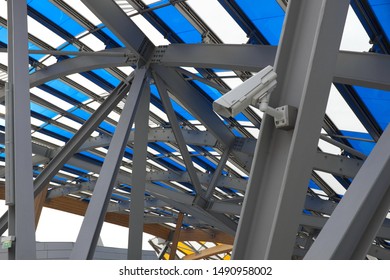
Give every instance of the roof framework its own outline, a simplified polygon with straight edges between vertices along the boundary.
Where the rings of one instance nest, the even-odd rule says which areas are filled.
[[[5,186],[0,188],[0,198],[5,199],[10,210],[0,218],[0,233],[17,236],[9,255],[11,259],[35,259],[33,220],[38,225],[42,206],[85,215],[71,259],[92,259],[104,220],[129,228],[129,259],[140,259],[143,230],[157,237],[150,242],[161,258],[263,259],[342,258],[364,258],[368,255],[381,259],[389,259],[388,180],[388,135],[385,131],[389,121],[389,39],[390,23],[379,6],[390,6],[384,1],[359,0],[353,1],[287,1],[261,1],[221,0],[213,2],[189,0],[166,1],[116,0],[31,0],[0,1],[7,12],[0,14],[0,90],[0,163],[0,174]],[[225,118],[212,111],[212,102],[268,65],[274,65],[278,76],[278,85],[269,102],[275,107],[288,104],[299,109],[294,130],[282,131],[275,128],[271,117],[250,106],[235,117]],[[364,52],[340,50],[348,9],[357,16],[372,46]],[[212,9],[222,20],[213,20],[205,10]],[[340,228],[346,216],[351,218],[350,228]],[[329,108],[337,97],[340,114]],[[330,253],[321,253],[321,244],[329,244]],[[362,237],[357,232],[358,225],[367,225]],[[372,196],[360,190],[367,186]],[[357,207],[351,207],[354,201],[359,201]]]

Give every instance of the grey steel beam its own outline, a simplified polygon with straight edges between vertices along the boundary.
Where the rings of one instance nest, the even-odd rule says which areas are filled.
[[[223,153],[219,162],[216,169],[215,170],[209,184],[208,185],[204,198],[207,200],[209,200],[211,198],[215,188],[217,186],[218,180],[222,175],[221,174],[225,166],[228,159],[229,159],[229,154],[230,150],[228,147]]]
[[[390,125],[382,135],[340,202],[319,235],[311,248],[304,259],[363,259],[366,255],[390,208]]]
[[[180,103],[184,105],[186,109],[204,125],[205,125],[212,134],[226,147],[230,147],[234,141],[235,138],[232,132],[228,129],[214,112],[212,109],[212,104],[202,96],[201,96],[197,90],[188,83],[176,72],[172,69],[167,68],[156,65],[152,65],[153,68],[166,84],[170,92],[177,98]]]
[[[206,131],[201,131],[191,130],[180,128],[181,132],[184,138],[185,142],[191,145],[217,147],[217,140],[210,132]],[[150,128],[148,135],[148,142],[161,142],[176,143],[175,137],[172,129],[168,128]],[[80,150],[85,150],[99,147],[103,147],[108,146],[112,138],[111,136],[107,135],[100,135],[93,138],[89,138],[80,148]],[[240,144],[234,145],[239,152],[243,149],[246,151],[252,148],[252,154],[254,149],[255,143],[255,139],[237,138],[235,142],[240,142]],[[129,137],[129,143],[134,143],[134,132],[132,131]]]
[[[286,131],[275,129],[273,118],[266,114],[263,120],[255,153],[248,188],[246,194],[232,257],[236,259],[291,259],[300,217],[304,204],[309,180],[314,163],[319,135],[324,116],[339,46],[349,4],[349,0],[331,1],[290,0],[274,66],[278,77],[278,84],[270,99],[270,105],[276,107],[287,104],[299,108],[294,130]]]
[[[161,56],[156,62],[162,65],[174,67],[183,66],[205,68],[215,68],[237,70],[257,72],[268,65],[273,65],[274,60],[276,53],[276,47],[260,45],[217,45],[199,44],[195,45],[187,44],[171,44],[159,53]],[[337,61],[333,81],[337,83],[362,86],[390,91],[390,80],[386,73],[386,69],[388,69],[390,64],[390,59],[387,55],[371,53],[365,53],[345,51],[340,51],[337,57]],[[259,57],[255,61],[253,57]]]
[[[335,175],[344,176],[350,178],[354,178],[357,173],[363,164],[363,161],[358,159],[348,158],[349,157],[335,155],[321,152],[317,152],[315,161],[314,165],[314,169],[330,173]]]
[[[322,135],[321,134],[320,139],[338,147],[343,150],[344,150],[352,155],[353,155],[362,159],[366,159],[367,157],[367,156],[359,151],[356,150],[332,138]]]
[[[151,41],[148,38],[138,27],[123,11],[114,1],[98,0],[81,0],[104,24],[106,26],[118,37],[125,46],[135,54],[141,58],[144,62],[148,61],[155,47]]]
[[[135,117],[135,133],[134,146],[133,169],[130,210],[131,219],[129,219],[129,229],[128,246],[127,259],[132,260],[138,260],[142,259],[142,243],[144,223],[144,201],[145,195],[146,173],[147,148],[148,140],[150,91],[149,83],[144,88]]]
[[[390,89],[390,80],[386,72],[390,64],[390,59],[388,55],[372,53],[355,52],[341,51],[338,56],[337,65],[335,69],[335,76],[333,82],[338,83],[373,88],[389,91]]]
[[[256,72],[269,65],[273,65],[276,52],[276,48],[272,46],[258,45],[231,45],[225,44],[221,45],[207,44],[172,44],[162,50],[162,56],[155,62],[162,65],[174,67],[179,66],[185,66],[199,68],[212,68],[251,71]],[[254,56],[258,59],[253,59]]]
[[[160,97],[167,115],[178,146],[182,157],[184,161],[187,171],[191,179],[191,182],[195,189],[197,194],[200,195],[203,193],[202,187],[201,185],[194,166],[188,150],[183,136],[174,110],[171,103],[170,99],[168,95],[167,88],[165,84],[158,75],[154,74],[154,79],[156,83]]]
[[[209,68],[216,68],[257,72],[267,65],[272,65],[274,61],[276,52],[276,47],[272,46],[250,45],[215,45],[199,44],[195,45],[181,44],[173,44],[166,46],[158,54],[155,54],[154,63],[169,66],[185,66]],[[387,55],[368,53],[363,53],[339,51],[334,76],[333,82],[376,88],[384,90],[390,90],[390,79],[385,74],[390,64],[390,59]],[[41,70],[39,70],[30,75],[31,87],[68,75],[101,68],[106,68],[130,65],[135,65],[138,61],[136,56],[129,54],[128,57],[108,56],[83,56],[65,60]],[[114,52],[121,53],[125,52],[123,48],[100,51],[101,54]],[[4,95],[4,91],[0,89],[0,97]],[[253,57],[260,57],[254,61]]]
[[[113,185],[117,176],[129,133],[133,124],[135,113],[144,84],[145,76],[147,68],[136,69],[134,80],[129,93],[123,110],[105,159],[98,178],[92,198],[88,206],[82,225],[73,250],[70,257],[72,259],[92,259],[103,223],[106,211],[111,195],[113,189]]]
[[[8,40],[9,44],[8,63],[9,67],[8,72],[9,88],[6,96],[6,166],[7,170],[6,181],[6,203],[9,207],[8,216],[9,236],[15,236],[15,242],[8,251],[8,259],[27,260],[36,259],[34,213],[34,203],[32,173],[32,158],[31,137],[29,85],[28,68],[28,42],[27,19],[27,3],[23,0],[8,1]]]
[[[137,61],[136,57],[130,55],[127,57],[121,57],[106,55],[108,56],[85,56],[68,59],[62,61],[45,68],[37,71],[30,75],[30,88],[40,85],[49,81],[57,79],[71,74],[84,72],[95,69],[115,67],[131,65],[135,65]],[[122,53],[127,50],[121,48],[111,49],[109,51],[103,50],[98,53],[113,52]]]

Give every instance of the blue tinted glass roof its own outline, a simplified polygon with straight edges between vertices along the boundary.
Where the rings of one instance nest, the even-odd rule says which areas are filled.
[[[379,21],[386,35],[387,39],[388,42],[390,38],[390,2],[387,0],[368,0],[367,2],[369,3],[375,15]]]
[[[277,45],[279,41],[285,14],[281,7],[280,7],[276,1],[272,0],[253,1],[249,0],[237,0],[236,2],[245,13],[248,17],[258,29],[265,37],[269,41],[271,45]]]
[[[366,88],[355,86],[354,87],[359,96],[367,107],[372,115],[374,116],[377,122],[383,130],[385,129],[390,122],[390,92],[376,89]]]
[[[82,26],[65,13],[58,8],[49,1],[47,0],[31,0],[33,1],[28,1],[28,5],[33,8],[37,10],[45,16],[70,33],[75,36],[81,33],[86,30]]]
[[[171,6],[168,6],[154,10],[154,13],[160,17],[185,43],[198,43],[202,41],[201,35],[191,24],[175,7]],[[162,3],[158,3],[150,5],[151,8]]]

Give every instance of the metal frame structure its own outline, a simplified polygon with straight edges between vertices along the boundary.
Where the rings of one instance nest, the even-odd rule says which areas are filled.
[[[83,215],[84,219],[70,259],[93,259],[102,226],[105,221],[129,228],[127,259],[142,259],[142,235],[145,231],[157,237],[149,242],[161,259],[363,259],[368,255],[381,259],[390,259],[390,221],[386,218],[389,208],[388,198],[389,150],[388,108],[382,108],[383,121],[362,92],[364,88],[384,91],[379,96],[386,105],[390,82],[387,74],[390,64],[386,26],[369,1],[296,0],[246,4],[241,1],[219,0],[217,4],[247,36],[247,42],[240,44],[225,44],[221,36],[196,11],[196,4],[191,0],[164,1],[110,0],[79,0],[101,22],[95,25],[67,0],[49,0],[27,4],[25,0],[7,0],[7,18],[0,17],[0,27],[7,30],[8,41],[3,43],[0,30],[0,53],[8,53],[8,65],[0,64],[0,102],[5,103],[6,113],[0,113],[0,119],[5,119],[5,128],[0,124],[0,145],[5,168],[0,168],[5,184],[0,187],[0,198],[5,200],[9,210],[0,217],[1,245],[9,248],[9,259],[35,259],[35,231],[43,206]],[[213,111],[211,102],[231,90],[229,78],[241,83],[268,65],[273,65],[277,75],[277,86],[270,96],[270,106],[290,105],[297,109],[297,118],[293,128],[287,131],[276,128],[272,117],[251,106],[236,117],[224,118]],[[366,134],[349,134],[336,126],[325,112],[332,82],[336,86],[347,105],[366,130]],[[349,6],[353,8],[374,44],[370,52],[339,51]],[[272,35],[278,38],[278,44],[244,6],[253,4],[253,10],[264,4],[284,26]],[[64,41],[62,46],[54,47],[27,28],[27,19],[35,21]],[[170,44],[156,45],[147,28],[138,24],[136,17],[141,17]],[[90,36],[102,43],[105,49],[94,50],[85,39]],[[58,12],[68,20],[57,23],[56,15],[48,15],[46,9]],[[184,31],[168,20],[170,16],[187,25]],[[323,149],[322,141],[332,147],[333,153]],[[4,80],[1,73],[9,74]]]

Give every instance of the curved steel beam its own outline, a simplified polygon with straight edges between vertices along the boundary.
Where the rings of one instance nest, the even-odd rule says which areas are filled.
[[[30,88],[40,85],[49,81],[75,73],[79,73],[95,69],[108,68],[113,67],[133,65],[137,62],[136,56],[130,53],[128,56],[119,57],[108,54],[107,56],[81,56],[64,60],[58,63],[52,65],[48,67],[37,71],[30,75]],[[117,52],[119,53],[128,52],[128,50],[121,48],[117,48],[103,51],[100,53],[109,52],[107,53]]]

